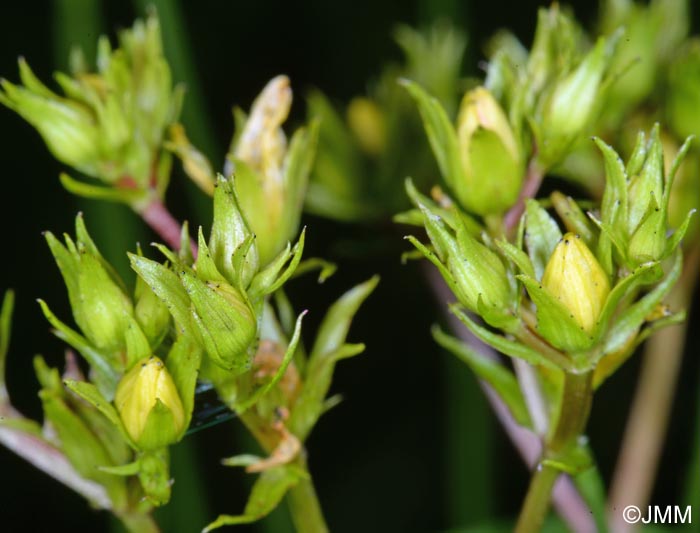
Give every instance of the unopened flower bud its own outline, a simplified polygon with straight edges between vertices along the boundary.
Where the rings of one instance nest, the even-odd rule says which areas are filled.
[[[592,332],[596,325],[610,290],[609,280],[596,258],[579,236],[567,232],[558,244],[548,262],[542,279],[542,286],[550,292],[569,311],[572,318],[588,333]]]
[[[235,272],[231,259],[234,253],[252,233],[247,221],[244,217],[232,182],[219,176],[214,194],[214,213],[210,239],[208,246],[215,264],[221,274],[233,284],[240,274],[246,287],[257,272],[259,267],[259,255],[256,246],[251,246],[247,251],[242,273]]]
[[[667,240],[666,236],[667,220],[667,215],[666,211],[657,206],[655,201],[650,203],[650,212],[640,224],[631,238],[628,247],[628,252],[633,259],[640,263],[658,260],[662,258],[666,249]]]
[[[205,282],[188,272],[183,272],[181,276],[182,283],[190,298],[192,305],[192,315],[204,348],[213,362],[224,369],[240,373],[248,369],[253,355],[251,349],[257,337],[257,323],[256,316],[248,301],[234,288],[223,282]]]
[[[164,363],[155,355],[137,362],[124,376],[116,389],[115,404],[127,432],[133,441],[144,450],[155,450],[177,441],[181,436],[185,428],[185,415],[183,405],[174,382]]]
[[[558,162],[578,136],[582,134],[593,117],[602,79],[608,63],[605,38],[600,38],[595,46],[572,72],[556,83],[554,90],[547,100],[543,111],[540,135],[538,142],[542,161],[545,166],[550,167]]]
[[[136,281],[134,314],[137,321],[149,341],[151,348],[155,349],[160,343],[168,331],[170,323],[170,314],[167,307],[146,283],[139,277]]]
[[[499,104],[487,89],[479,87],[467,93],[462,102],[457,124],[457,130],[463,169],[463,181],[457,181],[452,184],[455,193],[464,207],[477,214],[502,213],[513,205],[517,199],[523,179],[523,158],[517,141],[507,118]]]
[[[298,233],[300,217],[316,145],[317,129],[315,125],[297,130],[288,142],[282,126],[289,113],[292,101],[292,94],[289,77],[281,75],[270,80],[253,104],[247,119],[240,124],[228,156],[233,181],[242,213],[250,229],[256,236],[256,248],[261,266],[266,266],[282,252],[286,245]]]
[[[1,81],[0,102],[19,114],[39,132],[52,154],[64,164],[89,172],[99,153],[99,135],[93,116],[87,108],[77,102],[61,99],[56,95],[37,93],[3,80]]]
[[[133,313],[132,303],[121,287],[121,282],[108,264],[103,259],[86,231],[81,214],[76,218],[76,242],[66,235],[66,245],[61,244],[49,231],[45,237],[66,284],[75,321],[89,341],[112,360],[112,366],[122,370],[123,361],[120,354],[125,348],[124,334]]]

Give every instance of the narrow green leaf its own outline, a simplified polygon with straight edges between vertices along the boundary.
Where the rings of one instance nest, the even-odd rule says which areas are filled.
[[[253,301],[262,296],[273,293],[284,284],[294,272],[300,261],[305,241],[305,228],[301,233],[299,240],[292,250],[288,242],[285,250],[282,250],[272,262],[254,277],[248,291]],[[284,271],[281,270],[289,263]]]
[[[121,429],[124,434],[121,420],[115,408],[101,393],[93,384],[85,381],[69,380],[65,380],[64,383],[67,388],[92,405],[99,411],[111,422],[116,426]]]
[[[680,244],[688,229],[691,220],[697,209],[692,209],[686,216],[683,222],[680,227],[676,230],[668,241],[666,248],[666,254],[671,254]]]
[[[658,263],[647,263],[637,268],[631,273],[624,278],[618,281],[611,291],[601,312],[598,323],[597,328],[596,338],[605,333],[609,322],[616,310],[618,305],[622,299],[643,284],[648,284],[658,280],[663,275],[663,271]]]
[[[180,335],[170,350],[166,361],[166,365],[180,396],[185,414],[185,419],[184,428],[188,428],[192,417],[194,406],[194,397],[197,378],[202,356],[202,349],[187,335]]]
[[[493,333],[477,324],[465,313],[456,305],[451,305],[450,310],[475,336],[485,343],[502,353],[506,355],[520,359],[534,365],[541,365],[549,368],[558,370],[562,368],[558,362],[553,362],[544,355],[518,342],[510,340],[502,336]]]
[[[417,103],[430,144],[444,179],[452,188],[456,184],[464,181],[459,145],[457,135],[443,107],[437,99],[428,95],[419,85],[414,82],[405,79],[400,81]]]
[[[203,533],[228,525],[245,524],[255,522],[268,514],[277,507],[288,490],[297,484],[303,477],[297,468],[285,465],[269,469],[263,472],[255,483],[243,513],[237,516],[227,515],[221,515],[214,521],[204,528]]]
[[[319,328],[310,357],[310,365],[316,358],[322,358],[326,355],[338,349],[345,341],[353,318],[360,306],[376,287],[379,282],[379,276],[375,275],[367,281],[356,286],[345,293],[331,306]]]
[[[324,259],[315,257],[302,260],[294,271],[293,276],[295,278],[303,275],[311,271],[319,270],[318,282],[323,283],[335,273],[337,269],[337,265]]]
[[[207,281],[228,282],[224,276],[219,271],[213,259],[209,248],[204,237],[201,225],[198,230],[198,255],[194,265],[199,278]]]
[[[306,315],[307,311],[303,311],[297,318],[293,335],[286,350],[281,364],[273,378],[264,385],[257,389],[250,397],[243,401],[236,404],[235,409],[239,415],[256,403],[276,385],[284,375],[289,365],[292,360],[301,336],[301,326],[303,317]]]
[[[99,470],[104,472],[110,474],[118,476],[123,476],[127,477],[137,475],[140,469],[140,465],[139,461],[135,461],[127,464],[116,466],[102,466],[98,467]]]
[[[623,167],[623,170],[627,175],[632,176],[638,174],[642,167],[647,155],[647,145],[645,131],[639,131],[636,140],[631,156],[630,156],[626,167]],[[601,142],[597,142],[598,145],[605,144]],[[612,150],[609,146],[610,150]]]
[[[11,324],[14,305],[14,292],[11,290],[6,290],[0,310],[0,406],[8,402],[9,400],[5,382],[5,375],[6,361],[11,335]]]
[[[445,333],[436,325],[431,329],[433,337],[438,344],[455,355],[469,366],[479,379],[483,380],[491,386],[506,405],[517,422],[521,425],[527,427],[531,427],[531,420],[517,380],[513,374],[497,361],[484,357],[468,345]]]
[[[133,364],[142,359],[149,356],[153,353],[148,340],[135,318],[129,315],[128,325],[127,325],[124,336],[126,345],[127,361],[125,371],[129,370]]]
[[[145,191],[138,189],[127,189],[123,188],[99,186],[79,181],[65,173],[61,173],[59,177],[61,183],[67,191],[79,196],[86,198],[119,202],[132,205],[145,199],[147,194]]]
[[[136,272],[165,304],[172,315],[180,331],[184,332],[190,325],[190,301],[177,275],[167,267],[156,262],[134,254],[128,254],[132,267]]]
[[[535,277],[535,272],[531,261],[527,254],[512,244],[505,240],[497,240],[496,245],[511,262],[515,264],[522,273],[531,277]]]
[[[561,239],[562,234],[556,222],[536,200],[529,199],[526,203],[526,212],[525,241],[530,259],[534,268],[537,279],[541,279],[547,264],[555,248]]]
[[[622,348],[633,334],[634,335],[644,322],[646,318],[670,291],[681,274],[682,266],[682,255],[679,250],[675,256],[673,265],[669,273],[654,289],[637,302],[628,308],[616,321],[610,330],[606,338],[603,353],[612,353]]]
[[[56,336],[63,340],[77,350],[86,360],[95,373],[95,380],[99,387],[102,393],[109,397],[113,396],[119,377],[117,373],[110,365],[107,358],[102,354],[92,347],[84,337],[70,328],[58,319],[50,310],[47,304],[42,300],[38,300],[44,315],[55,330]]]

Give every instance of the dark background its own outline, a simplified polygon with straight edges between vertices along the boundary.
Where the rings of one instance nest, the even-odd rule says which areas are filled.
[[[339,366],[333,388],[346,400],[322,419],[308,443],[310,466],[329,524],[335,532],[436,531],[478,524],[487,517],[512,518],[516,513],[528,479],[527,472],[490,413],[468,369],[435,347],[429,335],[430,324],[440,319],[440,309],[426,287],[418,264],[400,265],[399,255],[406,248],[398,230],[389,226],[369,229],[309,217],[309,253],[340,262],[340,272],[321,287],[309,279],[293,283],[291,300],[311,311],[305,326],[308,340],[327,306],[346,289],[378,271],[383,281],[357,317],[349,340],[368,344],[366,353]],[[418,26],[445,15],[470,34],[464,73],[476,75],[483,41],[499,27],[510,27],[529,47],[539,2],[384,1],[226,2],[212,1],[180,2],[184,21],[175,34],[162,19],[166,39],[193,55],[195,70],[188,73],[190,92],[201,97],[199,108],[188,107],[184,118],[195,142],[212,147],[211,158],[219,162],[232,132],[230,108],[235,103],[247,108],[266,81],[280,72],[291,76],[296,97],[292,122],[304,119],[303,92],[317,86],[338,102],[362,92],[386,61],[401,59],[390,32],[398,21]],[[40,232],[71,232],[76,211],[85,210],[88,227],[110,260],[133,281],[120,250],[133,249],[136,237],[144,244],[156,239],[126,208],[112,206],[103,212],[63,191],[57,179],[61,166],[51,158],[38,135],[14,113],[0,107],[0,225],[3,241],[0,265],[0,289],[11,286],[17,290],[17,306],[8,366],[8,381],[14,405],[37,420],[42,415],[30,359],[40,352],[54,365],[61,364],[62,344],[52,337],[34,299],[45,298],[57,315],[68,319],[70,312],[61,279]],[[234,420],[188,437],[175,451],[174,503],[160,513],[165,531],[196,531],[218,514],[242,511],[250,479],[240,471],[217,466],[220,458],[255,449]],[[114,526],[105,513],[91,512],[83,500],[0,447],[0,531],[42,531],[59,526],[65,531],[102,531]],[[90,11],[96,3],[58,2],[6,2],[0,17],[0,75],[17,81],[16,58],[23,54],[43,81],[58,65],[65,64],[64,47],[55,33],[67,6]],[[686,358],[655,499],[660,504],[677,503],[685,476],[696,417],[698,358]],[[596,396],[590,435],[605,478],[612,472],[639,364],[635,357]],[[206,200],[177,172],[167,199],[177,216],[208,227]],[[96,4],[103,10],[104,30],[112,39],[117,28],[129,26],[140,9],[112,0]],[[593,1],[570,2],[579,18],[590,27],[595,17]],[[250,531],[287,531],[282,510],[267,525],[251,526]],[[95,40],[98,35],[83,35],[78,24],[71,35],[79,42]]]

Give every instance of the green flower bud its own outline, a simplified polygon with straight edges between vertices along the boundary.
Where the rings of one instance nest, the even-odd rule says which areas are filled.
[[[246,254],[242,273],[235,272],[232,260],[233,254],[251,235],[251,231],[241,211],[237,195],[232,182],[219,176],[214,194],[214,212],[212,229],[208,246],[217,269],[233,285],[240,275],[243,285],[247,286],[259,269],[259,256],[256,246],[251,246]]]
[[[3,79],[0,83],[3,91],[0,95],[0,102],[19,114],[39,132],[51,153],[60,161],[87,173],[94,173],[94,165],[99,152],[99,133],[95,125],[93,116],[85,106],[79,103],[58,97],[52,93],[38,94],[26,88],[17,86]],[[24,60],[20,58],[20,69],[33,75]]]
[[[588,333],[592,332],[597,323],[610,291],[610,284],[606,274],[593,254],[579,236],[567,232],[558,244],[548,262],[542,278],[542,286],[547,290],[570,312],[570,316],[577,322],[584,331]]]
[[[76,220],[76,229],[77,239],[75,243],[69,236],[65,236],[65,247],[49,232],[45,233],[46,239],[66,284],[75,321],[89,341],[100,351],[110,356],[113,367],[123,369],[123,352],[125,348],[125,333],[133,314],[133,307],[131,301],[122,288],[122,283],[102,257],[87,233],[80,214]]]
[[[170,325],[170,314],[167,307],[161,300],[146,284],[141,277],[137,277],[135,292],[135,298],[134,315],[137,321],[147,338],[152,349],[154,349],[158,347],[167,333]]]
[[[37,79],[24,61],[20,59],[20,74],[23,88],[4,81],[0,93],[0,102],[16,111],[39,131],[51,151],[58,159],[85,174],[109,184],[106,188],[64,178],[62,183],[70,191],[84,196],[122,201],[140,210],[150,194],[163,195],[169,175],[164,170],[171,155],[162,152],[163,138],[168,126],[176,121],[180,108],[182,91],[173,89],[169,66],[163,56],[158,19],[153,15],[145,21],[137,21],[132,28],[119,33],[120,48],[112,50],[106,38],[101,38],[98,44],[97,73],[88,73],[82,68],[71,76],[63,73],[56,73],[56,80],[66,96],[55,94]]]
[[[653,130],[646,158],[639,174],[631,177],[628,188],[629,208],[627,223],[627,230],[630,235],[636,230],[651,208],[652,203],[657,206],[663,196],[664,184],[664,162],[662,145],[660,141],[659,130],[658,126]]]
[[[628,250],[629,255],[638,263],[643,263],[649,261],[656,261],[662,258],[666,249],[667,240],[666,236],[667,218],[666,212],[657,206],[656,202],[652,199],[649,206],[649,212],[645,218],[640,224],[631,238],[629,243]]]
[[[519,146],[505,113],[488,90],[481,86],[467,93],[462,102],[457,122],[457,129],[463,169],[462,180],[452,184],[455,193],[463,206],[470,211],[481,215],[504,212],[516,202],[521,186],[524,172],[523,157]]]
[[[501,319],[513,307],[513,292],[505,266],[497,255],[469,233],[458,213],[452,218],[453,227],[449,226],[432,207],[430,202],[419,194],[409,182],[407,187],[410,196],[423,213],[425,228],[435,249],[435,254],[430,253],[426,248],[411,237],[413,244],[431,260],[436,264],[460,303],[472,311],[481,314],[487,322],[492,323]]]
[[[289,79],[285,76],[277,76],[269,82],[254,102],[249,116],[234,139],[229,157],[232,166],[233,180],[239,203],[246,220],[255,236],[261,266],[266,266],[281,252],[289,241],[297,234],[303,203],[316,146],[317,128],[315,124],[307,130],[301,129],[296,132],[287,148],[287,139],[281,126],[287,117],[291,106],[292,96]]]
[[[114,402],[123,424],[129,436],[142,450],[155,450],[177,441],[185,431],[185,412],[176,386],[164,363],[155,355],[137,362],[124,376],[117,387]]]
[[[604,38],[600,38],[593,49],[588,53],[581,63],[565,77],[556,82],[553,91],[546,101],[543,111],[538,141],[538,146],[543,164],[548,167],[558,162],[575,140],[582,134],[593,117],[602,79],[609,61]]]
[[[212,361],[218,366],[236,373],[241,373],[250,368],[251,360],[258,331],[256,314],[247,300],[238,290],[223,282],[204,282],[191,273],[184,271],[180,274],[182,283],[191,301],[193,319],[203,347]]]

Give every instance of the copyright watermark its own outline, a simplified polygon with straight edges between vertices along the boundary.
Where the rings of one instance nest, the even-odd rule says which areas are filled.
[[[637,506],[633,505],[629,505],[623,509],[622,514],[623,520],[629,524],[635,524],[639,523],[646,524],[692,524],[692,506],[687,506],[670,505],[668,506],[649,506],[645,509],[641,509]]]

